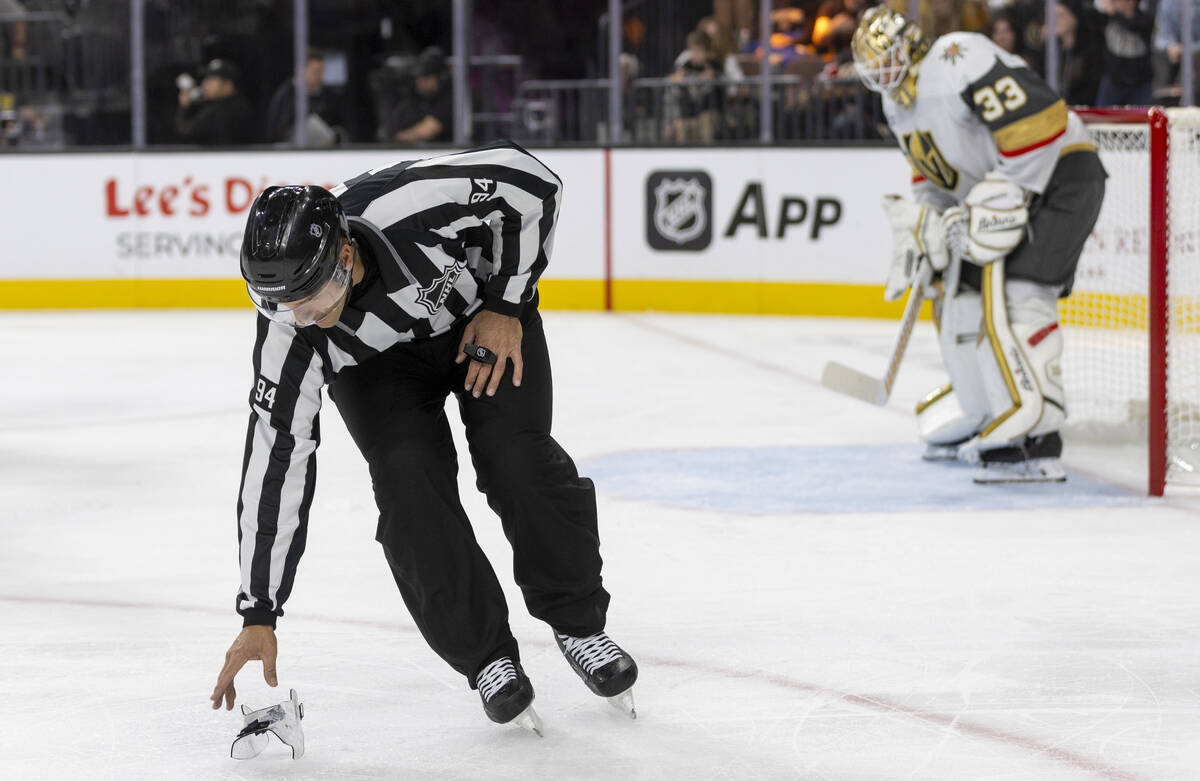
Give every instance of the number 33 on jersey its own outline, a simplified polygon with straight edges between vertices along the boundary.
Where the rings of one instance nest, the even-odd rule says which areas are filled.
[[[972,187],[993,170],[1029,191],[1042,192],[1062,153],[1092,147],[1083,123],[1067,109],[1064,101],[1019,57],[1003,51],[984,36],[970,33],[951,33],[936,40],[920,64],[915,101],[908,109],[887,98],[883,102],[888,121],[913,169],[914,189],[941,209],[961,201]]]

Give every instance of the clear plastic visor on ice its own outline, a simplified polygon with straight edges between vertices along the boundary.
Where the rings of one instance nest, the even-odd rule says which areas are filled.
[[[314,324],[330,313],[345,296],[350,286],[351,278],[351,270],[339,262],[335,268],[331,277],[316,293],[294,302],[277,302],[269,301],[251,285],[247,284],[248,293],[258,311],[273,321],[297,327],[302,327]]]
[[[242,710],[245,725],[231,745],[231,757],[240,760],[251,759],[262,753],[269,743],[269,734],[273,734],[291,748],[293,759],[300,759],[304,753],[304,739],[301,724],[304,709],[298,698],[296,691],[292,688],[288,701],[270,707],[252,711],[243,705]]]

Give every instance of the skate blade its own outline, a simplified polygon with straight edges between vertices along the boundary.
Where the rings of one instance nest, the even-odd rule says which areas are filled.
[[[952,462],[960,460],[957,446],[943,446],[929,445],[921,456],[922,460],[928,462]]]
[[[512,723],[522,728],[535,734],[540,738],[543,737],[543,723],[540,717],[534,709],[532,704],[512,719]]]
[[[605,698],[608,703],[628,717],[635,720],[637,717],[634,700],[632,692],[632,687],[626,691],[612,697]]]
[[[989,465],[976,470],[973,480],[978,484],[1066,482],[1067,478],[1065,470],[1058,459],[1035,459],[1027,462],[1012,464],[1002,463]]]

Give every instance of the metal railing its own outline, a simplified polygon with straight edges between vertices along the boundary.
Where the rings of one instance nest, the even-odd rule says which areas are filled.
[[[615,143],[643,145],[673,144],[756,143],[761,140],[760,76],[740,80],[647,78],[631,80],[622,91],[622,135]],[[778,75],[770,78],[772,128],[769,136],[776,142],[880,140],[883,115],[878,96],[863,87],[857,79]],[[513,137],[523,142],[541,144],[612,144],[609,135],[609,79],[588,80],[538,80],[521,83],[514,105]]]

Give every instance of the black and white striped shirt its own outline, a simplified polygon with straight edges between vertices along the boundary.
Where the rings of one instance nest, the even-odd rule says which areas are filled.
[[[291,591],[299,557],[304,551],[309,510],[314,492],[322,387],[345,367],[355,365],[399,343],[440,335],[482,307],[507,315],[518,315],[535,294],[537,281],[548,262],[561,201],[562,181],[533,156],[511,142],[499,142],[476,150],[378,167],[332,189],[349,216],[351,235],[374,261],[374,267],[353,292],[335,328],[294,328],[259,317],[253,360],[255,376],[238,503],[241,585],[236,608],[248,624],[273,624]]]

